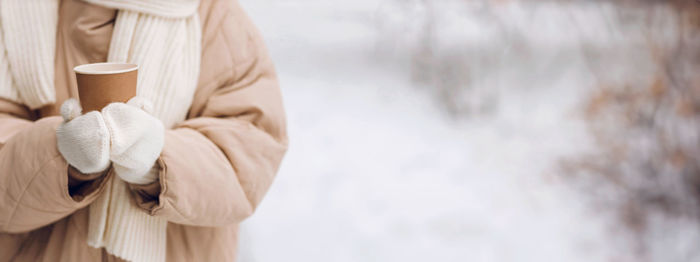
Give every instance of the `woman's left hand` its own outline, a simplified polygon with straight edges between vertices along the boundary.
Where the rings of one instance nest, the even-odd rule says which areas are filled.
[[[163,149],[164,141],[164,127],[161,121],[150,114],[152,106],[150,102],[140,97],[134,97],[126,103],[111,103],[102,110],[102,115],[110,134],[111,145],[110,156],[116,174],[124,181],[135,184],[146,184],[154,182],[157,178],[157,172],[150,172]]]

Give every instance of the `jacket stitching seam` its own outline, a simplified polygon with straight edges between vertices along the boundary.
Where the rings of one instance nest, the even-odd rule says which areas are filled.
[[[60,154],[56,154],[55,156],[51,158],[51,160],[43,164],[32,176],[32,177],[27,185],[22,191],[17,200],[8,217],[7,223],[5,227],[4,231],[8,231],[9,228],[16,213],[16,210],[21,202],[27,190],[34,181],[38,176],[44,169],[48,164],[53,162],[57,158],[62,156]]]

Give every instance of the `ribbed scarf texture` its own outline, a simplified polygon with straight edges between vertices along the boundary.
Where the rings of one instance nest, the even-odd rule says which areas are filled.
[[[153,113],[167,128],[184,119],[193,97],[199,72],[201,55],[201,29],[197,14],[198,0],[83,0],[90,3],[119,10],[109,49],[108,62],[126,62],[139,64],[137,95],[153,101]],[[33,110],[55,102],[54,71],[56,32],[58,17],[58,0],[1,0],[0,5],[0,97],[24,104]],[[90,206],[88,245],[97,248],[103,247],[110,253],[128,261],[165,261],[167,220],[152,216],[134,205],[130,199],[128,185],[116,176],[111,176],[103,192]]]

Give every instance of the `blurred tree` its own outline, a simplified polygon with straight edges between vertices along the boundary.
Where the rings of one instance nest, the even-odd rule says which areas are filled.
[[[619,11],[610,21],[618,25],[635,24],[638,32],[644,34],[644,49],[637,50],[637,56],[649,56],[654,66],[653,75],[641,73],[624,81],[609,84],[604,76],[610,69],[596,63],[595,58],[588,62],[599,77],[597,90],[587,103],[586,116],[591,131],[600,150],[577,160],[567,162],[567,168],[579,178],[590,178],[587,189],[599,203],[616,210],[636,241],[635,261],[697,261],[700,257],[697,246],[697,231],[700,225],[700,3],[694,1],[615,1]],[[659,244],[676,250],[666,250],[663,254],[658,252]],[[590,50],[583,50],[589,57],[593,57]],[[674,252],[674,258],[665,257],[670,252]],[[664,23],[670,16],[673,23]],[[678,230],[672,227],[687,227]],[[696,244],[682,243],[689,241]]]

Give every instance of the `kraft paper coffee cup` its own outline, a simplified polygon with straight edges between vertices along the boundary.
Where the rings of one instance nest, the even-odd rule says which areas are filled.
[[[138,65],[126,63],[95,63],[81,65],[74,68],[77,80],[78,92],[79,100],[84,113],[96,110],[100,110],[110,103],[117,102],[126,102],[136,95]]]

